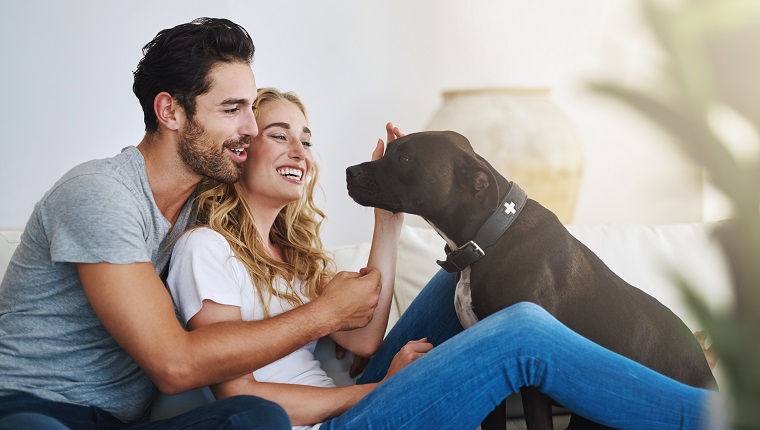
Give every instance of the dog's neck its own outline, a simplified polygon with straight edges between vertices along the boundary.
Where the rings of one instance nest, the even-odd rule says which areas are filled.
[[[434,218],[423,217],[439,234],[447,243],[452,250],[473,239],[479,230],[492,214],[499,210],[499,208],[509,192],[512,182],[497,172],[487,161],[483,160],[495,181],[492,185],[493,194],[487,201],[462,204],[455,208],[449,213],[442,214]]]
[[[447,243],[446,251],[447,257],[445,261],[438,261],[439,265],[449,272],[461,271],[480,258],[485,255],[485,250],[495,243],[507,230],[521,212],[527,201],[527,194],[515,183],[510,183],[506,190],[504,198],[500,199],[499,205],[479,227],[476,233],[468,240],[459,246],[442,230],[431,224]]]

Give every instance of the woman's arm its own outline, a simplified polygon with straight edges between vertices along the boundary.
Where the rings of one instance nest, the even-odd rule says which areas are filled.
[[[433,347],[425,338],[418,341],[411,341],[398,352],[392,362],[386,377],[378,383],[372,383],[342,387],[319,387],[304,385],[273,383],[256,381],[253,375],[248,375],[223,383],[212,386],[211,389],[216,399],[221,399],[238,395],[254,395],[277,403],[284,408],[294,426],[320,423],[343,413],[352,407],[372,391],[398,371],[430,351]]]
[[[273,401],[281,405],[288,414],[293,425],[309,425],[321,422],[345,412],[391,376],[429,351],[434,347],[424,339],[407,343],[396,355],[384,380],[374,383],[341,387],[319,387],[256,381],[251,373],[238,378],[211,386],[215,398],[222,399],[238,395],[253,395]],[[204,300],[202,309],[188,322],[188,329],[193,330],[227,321],[241,321],[240,308],[236,306],[222,305],[209,300]]]
[[[378,269],[381,275],[381,293],[371,321],[366,327],[350,331],[333,332],[330,336],[337,344],[359,356],[368,357],[372,355],[379,349],[386,331],[389,318],[389,314],[393,296],[398,246],[401,229],[403,225],[403,213],[394,213],[381,209],[375,208],[375,223],[373,237],[367,267]],[[388,123],[386,127],[388,143],[404,135],[399,129]],[[376,160],[383,156],[384,150],[383,140],[379,140],[371,159]]]
[[[293,425],[309,425],[324,421],[343,412],[352,406],[378,385],[377,383],[339,388],[327,388],[301,385],[260,382],[256,381],[252,373],[210,387],[217,400],[241,394],[253,395],[273,401],[283,406],[290,418]],[[192,331],[224,322],[242,320],[240,307],[219,304],[210,300],[204,300],[201,310],[189,320],[187,326]]]
[[[376,208],[375,226],[371,249],[367,265],[380,271],[381,292],[372,319],[368,325],[362,328],[349,331],[340,331],[332,333],[330,337],[338,344],[357,355],[367,357],[373,355],[380,347],[387,327],[394,288],[397,250],[402,221],[401,214],[388,216],[377,212],[387,212]]]
[[[378,383],[374,383],[343,387],[319,387],[256,381],[251,373],[210,387],[217,400],[237,395],[253,395],[273,401],[281,405],[287,412],[293,425],[308,425],[321,422],[345,412],[385,380],[432,349],[432,345],[424,339],[418,341],[410,342],[394,357],[386,377]],[[201,310],[187,322],[187,327],[193,331],[225,322],[242,320],[240,308],[236,306],[224,305],[205,299]]]
[[[311,425],[325,421],[341,414],[350,408],[372,391],[379,383],[345,386],[347,387],[319,387],[304,385],[263,382],[256,381],[253,375],[249,374],[234,380],[210,387],[217,400],[242,394],[257,396],[274,402],[283,407],[288,415],[293,426]]]

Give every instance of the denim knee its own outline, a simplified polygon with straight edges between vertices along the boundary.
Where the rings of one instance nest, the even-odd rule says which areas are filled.
[[[482,330],[502,341],[508,340],[515,347],[526,353],[539,351],[544,352],[548,347],[550,351],[552,344],[565,336],[568,329],[559,321],[541,306],[531,302],[519,302],[492,315],[480,322]]]
[[[499,311],[492,315],[496,324],[507,323],[512,329],[525,330],[527,335],[534,331],[538,328],[542,330],[548,329],[552,329],[555,324],[560,323],[550,313],[540,306],[531,302],[519,302]],[[488,317],[485,321],[487,321],[492,317]]]
[[[64,425],[59,421],[43,414],[30,412],[20,412],[0,418],[0,430],[34,429],[53,430],[68,430],[68,427]]]
[[[240,395],[215,402],[215,406],[228,417],[228,429],[259,429],[263,430],[292,429],[289,417],[283,408],[278,404],[271,401],[254,396]]]

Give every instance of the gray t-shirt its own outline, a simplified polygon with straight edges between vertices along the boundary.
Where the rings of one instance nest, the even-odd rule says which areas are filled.
[[[159,275],[163,274],[171,254],[171,246],[191,221],[191,198],[185,205],[169,237],[170,222],[163,217],[153,198],[146,173],[144,157],[132,145],[113,158],[91,161],[77,166],[61,178],[36,205],[0,286],[0,395],[26,393],[52,400],[100,407],[124,421],[134,421],[143,417],[157,389],[134,361],[106,331],[92,309],[84,293],[74,263],[107,262],[117,264],[151,262]]]

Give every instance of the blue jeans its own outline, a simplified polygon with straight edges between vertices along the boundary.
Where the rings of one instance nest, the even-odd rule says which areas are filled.
[[[520,303],[498,312],[464,331],[458,321],[453,305],[454,278],[451,274],[439,272],[424,289],[395,326],[359,381],[363,383],[381,380],[396,352],[409,341],[426,337],[436,346],[433,350],[394,375],[345,413],[325,423],[321,429],[362,429],[475,428],[504,398],[525,386],[535,386],[565,407],[586,418],[615,428],[630,429],[702,429],[707,422],[706,407],[713,392],[684,385],[597,345],[567,328],[542,308],[532,303]]]
[[[253,396],[236,396],[204,406],[172,418],[158,421],[132,424],[125,424],[101,409],[46,400],[22,394],[0,397],[0,430],[34,429],[57,430],[98,430],[129,429],[142,430],[205,429],[211,430],[222,429],[291,430],[291,425],[286,413],[278,404]]]

